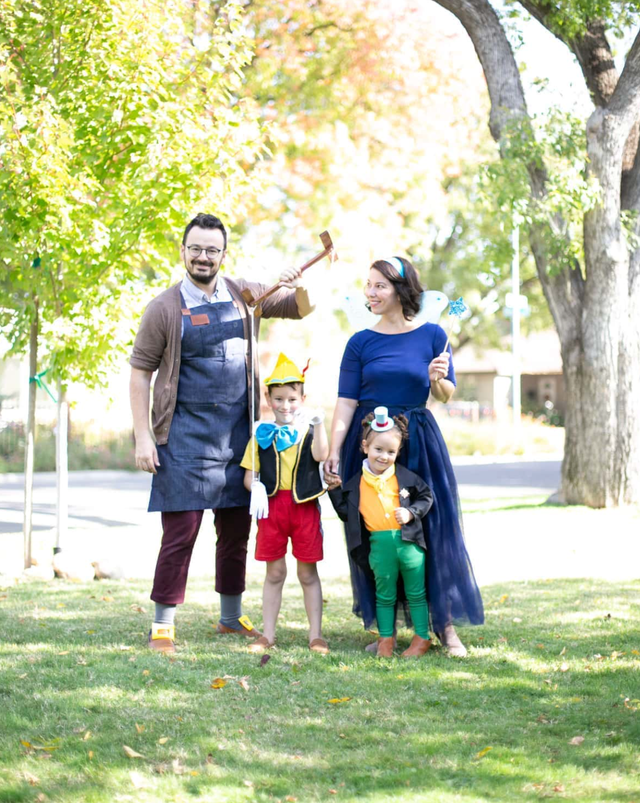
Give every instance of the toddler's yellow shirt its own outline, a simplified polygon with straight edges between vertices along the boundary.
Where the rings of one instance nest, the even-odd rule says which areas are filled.
[[[360,498],[359,509],[364,519],[367,530],[371,532],[401,528],[394,515],[386,512],[376,489],[367,483],[363,476],[360,481]],[[383,492],[388,508],[391,504],[394,509],[400,506],[398,479],[395,473],[385,481]]]

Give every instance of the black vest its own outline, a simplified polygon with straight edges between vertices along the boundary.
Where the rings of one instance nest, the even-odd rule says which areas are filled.
[[[298,448],[298,453],[293,472],[292,485],[293,500],[297,503],[307,502],[317,498],[324,493],[319,470],[319,463],[313,458],[311,447],[314,432],[310,429],[300,444],[293,448]],[[266,449],[259,447],[260,471],[260,479],[266,488],[268,497],[274,496],[278,490],[280,479],[280,456],[275,447],[275,437],[273,443]]]

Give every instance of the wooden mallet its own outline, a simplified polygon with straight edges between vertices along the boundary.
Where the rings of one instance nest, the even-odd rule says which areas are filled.
[[[332,255],[332,261],[339,259],[333,245],[331,237],[326,230],[319,235],[324,248],[324,250],[316,255],[305,263],[299,270],[303,272],[320,260],[327,256]],[[261,315],[262,311],[261,302],[263,301],[281,287],[280,283],[277,283],[255,299],[250,289],[245,289],[242,293],[243,298],[249,307],[255,307],[255,315]]]

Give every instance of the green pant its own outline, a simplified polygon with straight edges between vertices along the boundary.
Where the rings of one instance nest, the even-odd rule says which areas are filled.
[[[426,554],[424,550],[413,542],[403,541],[400,529],[370,532],[370,552],[369,563],[374,573],[376,586],[376,613],[380,637],[389,637],[393,635],[395,620],[395,607],[397,599],[397,584],[399,572],[402,576],[416,635],[429,639],[428,614],[425,585],[425,568]]]

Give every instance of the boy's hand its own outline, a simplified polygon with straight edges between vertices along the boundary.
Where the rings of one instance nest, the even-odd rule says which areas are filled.
[[[313,426],[320,424],[324,421],[325,417],[325,413],[323,409],[320,408],[315,410],[309,410],[307,414],[308,414],[309,418],[309,424]]]
[[[401,525],[406,524],[413,520],[414,517],[410,510],[400,507],[396,508],[394,512],[397,523]]]

